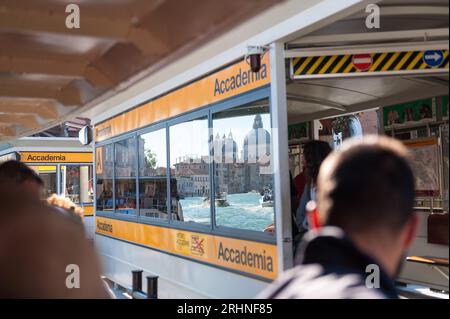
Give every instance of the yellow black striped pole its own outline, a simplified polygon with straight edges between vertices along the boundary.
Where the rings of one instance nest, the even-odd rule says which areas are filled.
[[[355,67],[353,63],[353,55],[338,55],[326,56],[304,57],[295,58],[291,59],[292,67],[292,77],[338,74],[367,73],[388,72],[396,72],[435,69],[449,69],[449,50],[442,50],[444,59],[440,66],[432,67],[426,64],[424,60],[424,51],[407,51],[401,52],[379,53],[372,54],[372,64],[368,70],[362,71]]]

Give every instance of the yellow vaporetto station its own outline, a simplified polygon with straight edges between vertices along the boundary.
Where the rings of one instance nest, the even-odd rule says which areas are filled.
[[[18,160],[24,163],[37,172],[44,182],[45,196],[49,196],[52,194],[58,194],[69,198],[84,209],[85,221],[88,232],[91,237],[93,236],[93,218],[94,214],[93,203],[93,155],[92,148],[88,146],[82,146],[77,138],[37,137],[31,137],[29,138],[22,138],[2,145],[0,152],[0,163],[10,160]]]
[[[83,114],[94,124],[95,154],[96,230],[95,243],[104,265],[104,276],[121,287],[130,288],[132,270],[142,269],[146,274],[159,276],[159,293],[161,298],[254,298],[274,279],[294,266],[293,221],[290,175],[297,176],[302,168],[301,142],[313,139],[327,140],[336,150],[345,138],[369,134],[389,135],[405,142],[414,154],[415,170],[418,180],[416,210],[421,220],[421,228],[408,255],[433,257],[448,261],[448,237],[442,236],[448,215],[448,9],[448,2],[431,5],[426,0],[404,5],[397,1],[379,1],[383,14],[382,28],[376,32],[364,28],[366,1],[324,0],[282,5],[277,14],[268,13],[263,22],[245,26],[167,68]],[[440,269],[408,260],[397,281],[407,284],[417,284],[448,291],[448,275]],[[247,57],[256,45],[262,53],[260,71],[251,72]],[[418,22],[418,15],[424,23],[417,30],[410,27]],[[339,117],[348,127],[347,132],[339,127]]]

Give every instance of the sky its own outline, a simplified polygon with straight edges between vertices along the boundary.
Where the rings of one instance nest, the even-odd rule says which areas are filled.
[[[175,164],[177,158],[189,155],[208,155],[208,125],[206,119],[202,119],[179,124],[170,128],[170,136],[172,148],[171,151],[171,165]],[[230,118],[219,119],[213,121],[213,136],[215,137],[217,133],[222,137],[224,133],[227,137],[231,131],[238,148],[238,157],[240,157],[245,137],[252,130],[255,115],[249,115]],[[165,130],[164,129],[141,136],[145,139],[145,147],[157,152],[157,167],[165,167],[166,163],[165,143]],[[263,127],[270,132],[270,114],[262,114]]]

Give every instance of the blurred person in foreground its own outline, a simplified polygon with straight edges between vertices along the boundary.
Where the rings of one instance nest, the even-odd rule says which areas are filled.
[[[0,182],[9,185],[20,185],[26,191],[30,193],[34,197],[38,199],[44,195],[44,183],[40,176],[36,172],[30,168],[25,164],[18,161],[11,160],[0,164]]]
[[[398,141],[386,137],[370,136],[359,141],[349,140],[344,143],[340,151],[332,153],[323,163],[318,178],[317,207],[308,216],[313,229],[306,234],[297,254],[296,267],[285,273],[258,297],[265,298],[296,298],[321,299],[362,298],[366,299],[391,298],[398,298],[394,282],[400,271],[405,252],[414,240],[418,224],[418,216],[412,211],[415,194],[413,173],[408,162],[408,153],[406,148]]]
[[[11,160],[4,163],[0,164],[0,183],[11,186],[15,185],[21,187],[21,189],[35,199],[41,199],[44,195],[44,182],[36,172],[25,164],[18,161]],[[83,213],[83,209],[75,204],[70,199],[54,194],[45,200],[51,206],[57,207],[58,211],[70,218],[82,223],[84,215]]]
[[[46,200],[48,205],[58,208],[59,211],[78,221],[79,222],[84,222],[84,209],[74,203],[68,198],[59,195],[53,194]]]
[[[107,290],[100,277],[100,265],[93,247],[86,239],[82,230],[75,220],[66,217],[54,208],[39,200],[18,185],[6,185],[0,182],[0,200],[2,204],[0,208],[0,298],[109,298]],[[71,264],[79,267],[79,288],[69,288],[78,282]]]

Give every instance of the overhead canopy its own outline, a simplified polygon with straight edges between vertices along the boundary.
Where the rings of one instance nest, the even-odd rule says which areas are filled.
[[[332,46],[364,45],[380,43],[384,44],[388,43],[409,42],[431,40],[448,40],[449,30],[449,0],[383,0],[379,1],[375,1],[380,9],[380,28],[368,28],[365,22],[370,13],[364,10],[328,25],[312,33],[289,42],[287,46],[290,49],[312,48]]]
[[[380,52],[410,52],[411,60],[417,66],[416,70],[407,70],[403,73],[398,70],[407,69],[407,56],[402,60],[400,55],[390,58],[389,53],[384,60],[386,73],[380,74],[368,72],[362,76],[351,72],[341,72],[341,74],[322,74],[302,76],[294,76],[288,73],[288,82],[287,87],[289,122],[293,123],[354,112],[369,108],[381,107],[413,100],[448,94],[449,78],[448,74],[449,0],[382,0],[377,3],[381,10],[380,29],[368,29],[364,22],[369,13],[363,11],[340,20],[307,35],[288,42],[286,54],[288,58],[307,57],[322,57],[316,64],[307,66],[309,73],[321,73],[317,70],[331,70],[340,58],[343,63],[346,57],[360,53],[371,54],[375,65],[375,53]],[[416,51],[425,56],[425,51],[439,49],[446,59],[438,69],[419,65],[423,59],[418,55],[418,59],[412,59]],[[352,66],[350,57],[346,65],[349,71]]]
[[[1,0],[0,5],[0,140],[28,135],[60,123],[84,105],[101,100],[112,95],[113,91],[122,90],[186,53],[282,0],[86,0]],[[80,29],[66,27],[66,6],[72,3],[78,4],[80,9]]]

